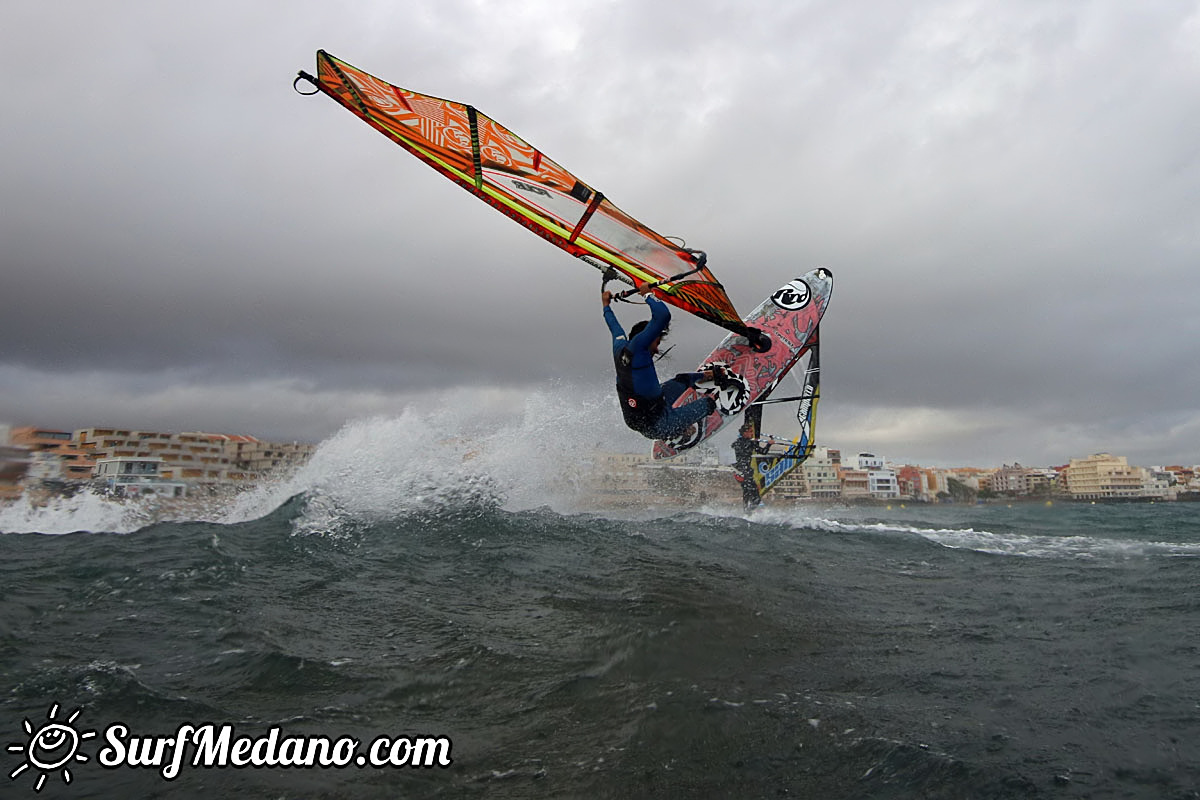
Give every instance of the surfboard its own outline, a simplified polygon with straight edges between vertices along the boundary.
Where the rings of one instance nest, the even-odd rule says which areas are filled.
[[[653,446],[654,460],[669,459],[706,441],[724,425],[727,419],[741,413],[752,403],[768,395],[802,356],[828,305],[833,287],[832,272],[824,267],[819,267],[788,282],[760,304],[744,321],[747,325],[761,330],[770,337],[771,346],[766,352],[756,352],[744,336],[730,333],[702,362],[696,371],[704,371],[715,365],[723,365],[733,378],[719,386],[709,381],[702,381],[683,393],[674,404],[677,408],[706,395],[716,398],[717,410],[704,419],[689,433],[672,440],[656,440]]]

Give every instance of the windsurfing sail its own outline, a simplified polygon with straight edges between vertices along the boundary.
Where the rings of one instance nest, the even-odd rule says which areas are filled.
[[[792,397],[762,400],[758,401],[757,406],[773,403],[797,402],[797,420],[800,425],[800,433],[783,453],[756,455],[752,457],[752,475],[760,495],[769,491],[785,477],[802,464],[810,457],[815,447],[816,412],[819,399],[819,379],[820,375],[818,328],[810,338],[807,351],[809,358],[800,394]]]
[[[294,84],[304,79],[414,156],[536,234],[603,272],[614,269],[620,279],[635,286],[650,284],[664,301],[757,342],[757,332],[744,324],[725,291],[708,268],[703,254],[677,245],[618,209],[604,196],[505,127],[469,105],[414,92],[383,81],[321,50],[317,52],[317,76],[301,71]]]

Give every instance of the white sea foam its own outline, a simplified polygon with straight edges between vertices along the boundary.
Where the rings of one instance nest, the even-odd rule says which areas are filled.
[[[84,491],[69,497],[54,497],[43,504],[32,502],[27,495],[14,503],[0,507],[0,533],[28,533],[63,534],[82,531],[95,531],[125,533],[131,532],[147,524],[146,510],[133,505],[113,502],[91,492]]]
[[[984,531],[926,531],[914,529],[912,532],[943,546],[955,549],[968,549],[991,554],[1049,558],[1139,557],[1157,555],[1200,557],[1200,545],[1183,543],[1150,542],[1124,539],[1115,539],[1082,535],[1056,536],[1012,534],[997,534]]]
[[[795,529],[831,533],[861,533],[889,537],[916,537],[950,549],[968,550],[996,555],[1042,558],[1102,558],[1159,556],[1182,557],[1200,557],[1200,544],[1190,543],[1156,542],[1082,535],[1049,535],[1014,533],[998,533],[970,528],[931,528],[883,522],[860,522],[809,515],[797,516],[794,510],[775,508],[757,511],[752,518],[756,521],[789,525]]]
[[[527,398],[520,417],[498,415],[495,410],[473,402],[474,395],[453,394],[428,409],[407,409],[398,415],[352,421],[331,438],[321,443],[309,462],[289,478],[266,484],[239,497],[225,513],[222,521],[237,522],[264,516],[294,495],[306,496],[306,508],[297,530],[321,532],[377,522],[409,514],[497,506],[513,512],[541,506],[570,511],[580,488],[575,481],[579,466],[620,424],[609,398],[588,398],[564,390],[537,392]]]

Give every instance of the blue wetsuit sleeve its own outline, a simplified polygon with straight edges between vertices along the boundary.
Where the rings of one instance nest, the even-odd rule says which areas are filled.
[[[646,331],[653,334],[650,342],[662,335],[671,319],[671,308],[652,294],[647,294],[646,299],[646,305],[650,307],[650,324],[646,326]]]
[[[603,310],[603,316],[612,336],[614,353],[619,349],[625,346],[626,342],[626,334],[617,319],[615,314],[610,307],[605,306]]]
[[[646,295],[646,302],[651,311],[651,318],[646,326],[635,336],[629,342],[630,347],[635,353],[648,351],[650,344],[656,339],[660,337],[670,321],[670,311],[667,305],[651,295]]]
[[[629,340],[628,345],[632,355],[632,375],[634,392],[642,397],[650,398],[659,396],[662,392],[654,366],[654,362],[649,350],[651,344],[662,335],[670,320],[670,312],[668,307],[654,296],[646,295],[646,301],[651,311],[651,318],[646,326],[635,336]]]

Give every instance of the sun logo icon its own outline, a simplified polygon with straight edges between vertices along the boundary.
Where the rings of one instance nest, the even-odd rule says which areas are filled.
[[[56,702],[48,711],[46,724],[37,729],[27,717],[24,721],[24,729],[28,737],[27,743],[9,743],[8,752],[24,754],[25,761],[8,775],[14,780],[31,767],[40,772],[33,789],[40,793],[49,774],[60,769],[62,778],[67,785],[73,778],[68,767],[72,762],[86,762],[88,757],[77,752],[82,741],[97,736],[95,731],[78,732],[73,725],[81,710],[77,709],[63,722],[56,721],[59,706]]]

